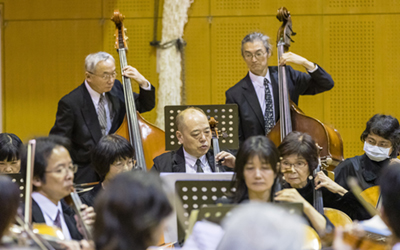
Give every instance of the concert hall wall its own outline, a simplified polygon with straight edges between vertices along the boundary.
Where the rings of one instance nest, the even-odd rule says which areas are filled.
[[[260,31],[270,35],[275,50],[269,61],[270,65],[277,65],[275,45],[277,30],[281,24],[275,17],[277,8],[286,6],[292,14],[293,28],[296,33],[290,50],[320,65],[331,74],[336,84],[331,91],[314,96],[300,97],[299,107],[307,114],[335,127],[340,133],[344,141],[345,157],[361,154],[363,146],[359,139],[367,121],[374,113],[385,113],[400,118],[398,90],[398,77],[400,66],[400,48],[398,40],[400,36],[400,0],[281,0],[194,0],[189,11],[189,19],[184,31],[184,38],[186,42],[186,104],[222,104],[225,100],[225,91],[245,76],[247,69],[240,52],[240,41],[250,31]],[[156,61],[157,53],[149,44],[153,39],[154,0],[70,0],[66,1],[32,0],[1,0],[4,12],[2,32],[3,90],[3,132],[14,132],[25,141],[33,136],[46,135],[54,123],[58,100],[84,81],[84,59],[87,54],[103,50],[119,58],[114,48],[114,24],[109,20],[116,8],[127,17],[124,22],[129,39],[128,63],[135,67],[157,88],[158,80]],[[154,110],[143,116],[153,123],[157,115]],[[160,0],[160,16],[157,36],[160,41],[162,0]],[[304,70],[301,66],[295,69]]]

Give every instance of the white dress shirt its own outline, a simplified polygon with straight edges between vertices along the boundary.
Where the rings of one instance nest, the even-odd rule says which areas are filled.
[[[265,111],[266,107],[265,98],[265,91],[264,81],[265,77],[268,81],[268,86],[270,90],[273,105],[274,103],[273,89],[272,87],[270,75],[268,70],[265,76],[258,76],[249,71],[249,76],[252,82],[258,99],[263,116],[265,117]],[[273,119],[275,122],[275,111],[273,108]]]
[[[111,114],[110,109],[112,109],[111,102],[108,97],[105,93],[100,94],[91,88],[85,79],[85,85],[90,95],[95,108],[97,115],[98,113],[98,108],[100,99],[100,95],[102,95],[104,96],[106,101],[105,103],[106,119],[107,121],[106,134],[108,134],[111,128],[111,126],[113,118]]]
[[[70,240],[71,236],[68,228],[64,219],[62,207],[60,200],[57,205],[57,206],[51,201],[46,197],[40,193],[36,192],[33,192],[32,195],[33,200],[38,204],[43,214],[44,220],[45,218],[46,225],[53,226],[59,209],[60,213],[60,217],[61,227],[63,233],[66,240]]]
[[[186,173],[197,173],[197,166],[196,164],[197,158],[193,156],[186,152],[184,148],[183,149],[185,160],[185,165]],[[202,168],[204,173],[212,173],[212,170],[208,162],[206,155],[204,155],[199,158],[201,162],[201,166]]]

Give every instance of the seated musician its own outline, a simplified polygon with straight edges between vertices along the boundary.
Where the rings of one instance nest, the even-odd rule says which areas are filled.
[[[9,230],[14,221],[17,214],[17,210],[19,206],[20,200],[20,193],[19,188],[9,177],[0,175],[0,204],[2,204],[0,207],[0,248],[5,247],[10,247],[13,243],[13,242],[2,237],[7,236],[10,232]]]
[[[245,36],[241,43],[241,48],[242,56],[249,70],[248,74],[241,80],[232,87],[226,91],[226,104],[237,104],[239,109],[239,140],[242,144],[248,137],[256,135],[264,135],[268,133],[279,119],[279,102],[278,79],[278,67],[274,66],[268,66],[270,58],[272,54],[272,46],[267,35],[258,32],[254,32]],[[283,65],[290,63],[302,66],[309,72],[307,73],[298,71],[289,66],[286,67],[286,75],[289,94],[292,101],[297,105],[300,95],[314,95],[329,90],[334,86],[334,82],[330,75],[320,67],[301,56],[288,52],[281,56],[279,64]]]
[[[145,250],[150,246],[156,246],[160,239],[164,228],[166,217],[172,212],[172,208],[162,187],[162,183],[159,176],[151,172],[135,171],[129,171],[131,172],[121,173],[111,180],[106,189],[100,193],[95,203],[96,219],[94,226],[94,239],[97,250],[119,250],[126,249]]]
[[[14,134],[10,133],[0,133],[0,173],[19,173],[20,169],[20,161],[19,150],[22,143],[22,142],[19,137]]]
[[[375,249],[385,249],[400,250],[400,198],[399,194],[400,188],[400,161],[396,160],[391,160],[389,164],[382,171],[377,184],[380,186],[382,206],[380,208],[380,217],[388,227],[392,234],[391,239],[386,242],[390,246],[379,245],[383,242],[375,242],[373,238],[369,238],[363,231],[363,227],[357,224],[345,229],[345,232],[354,235],[359,238],[359,242],[355,241],[350,242],[343,239],[343,229],[339,228],[335,234],[335,238],[333,246],[333,250],[341,250],[345,249],[347,250],[358,249],[363,244],[362,240],[367,240],[377,245],[368,244],[370,249],[374,248]],[[353,246],[355,242],[357,246]]]
[[[361,141],[364,142],[364,148],[365,154],[346,159],[335,168],[335,181],[340,185],[349,191],[349,187],[347,183],[348,177],[356,177],[360,185],[363,190],[373,186],[376,186],[382,169],[386,166],[391,158],[396,158],[399,152],[400,146],[400,126],[397,119],[389,115],[375,114],[367,123],[366,128],[361,135]]]
[[[304,211],[314,228],[319,232],[331,226],[329,220],[323,216],[313,207],[314,196],[313,189],[320,189],[322,192],[324,206],[337,209],[346,213],[352,218],[359,219],[367,219],[371,217],[358,201],[355,196],[328,178],[322,171],[313,178],[313,171],[317,168],[319,160],[319,151],[314,141],[308,134],[297,132],[290,132],[284,139],[278,148],[281,155],[281,159],[280,166],[286,183],[283,185],[284,189],[276,194],[275,200],[279,201],[296,202],[301,202],[304,206]]]
[[[301,217],[290,214],[281,208],[271,205],[273,204],[251,203],[242,205],[232,211],[231,215],[223,220],[222,225],[225,231],[221,241],[218,245],[217,250],[241,250],[245,249],[258,250],[291,250],[300,249],[304,242],[304,225]]]
[[[229,153],[222,151],[214,158],[212,150],[210,150],[212,134],[207,117],[203,110],[194,107],[190,107],[179,113],[176,117],[176,125],[177,127],[176,136],[182,145],[178,150],[165,153],[155,158],[152,170],[155,170],[159,172],[179,172],[194,173],[199,172],[210,173],[216,171],[215,164],[215,159],[220,160],[225,166],[221,167],[219,171],[225,171],[234,167],[234,156]]]
[[[69,140],[65,137],[53,136],[38,138],[36,141],[36,148],[34,158],[34,168],[32,184],[33,184],[32,203],[32,222],[39,223],[44,223],[50,226],[54,226],[59,227],[62,231],[66,240],[73,239],[78,240],[83,238],[77,227],[73,212],[62,199],[69,195],[73,187],[74,174],[77,168],[73,163],[68,150]],[[85,221],[88,225],[93,224],[94,213],[93,208],[83,205],[82,209],[87,219]],[[21,156],[21,173],[26,176],[27,166],[27,154],[24,147]]]
[[[90,165],[90,159],[91,149],[94,148],[102,136],[109,134],[113,134],[121,125],[126,114],[123,87],[120,81],[116,80],[117,72],[114,59],[110,54],[103,52],[97,52],[87,56],[85,60],[85,80],[81,85],[65,96],[59,101],[55,124],[49,133],[64,136],[70,139],[72,143],[71,156],[75,164],[79,166],[75,178],[75,183],[85,183],[99,181],[99,177]],[[152,110],[155,105],[155,90],[145,77],[138,72],[138,70],[130,66],[126,66],[123,70],[123,76],[128,77],[132,79],[140,85],[140,94],[134,94],[136,109],[141,113]]]
[[[93,189],[85,193],[80,197],[83,203],[89,206],[93,206],[95,198],[99,192],[101,190],[105,188],[112,178],[119,173],[129,171],[132,169],[133,165],[134,150],[131,144],[124,138],[120,136],[115,134],[111,134],[102,137],[92,152],[92,165],[101,178],[100,184],[95,185]]]

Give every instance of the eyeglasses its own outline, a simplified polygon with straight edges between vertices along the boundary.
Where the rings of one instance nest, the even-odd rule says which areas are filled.
[[[60,167],[54,170],[46,171],[44,172],[47,173],[53,173],[65,175],[67,174],[67,170],[69,170],[73,172],[74,173],[76,173],[78,168],[78,165],[74,164],[70,164],[69,166],[65,167]]]
[[[116,78],[117,74],[118,73],[114,72],[111,74],[104,73],[103,75],[98,75],[88,71],[88,73],[92,74],[93,75],[97,76],[103,79],[103,80],[107,80],[114,79]]]
[[[308,165],[307,164],[306,162],[302,162],[292,163],[294,164],[284,161],[281,162],[282,169],[287,170],[287,169],[291,169],[292,167],[292,166],[297,170],[302,168]]]
[[[112,165],[117,167],[118,168],[122,168],[126,167],[130,169],[132,168],[134,164],[134,160],[132,159],[128,159],[126,160],[119,160],[113,163]]]
[[[254,57],[258,60],[262,59],[262,58],[266,53],[267,52],[258,51],[254,54],[250,53],[246,53],[244,54],[244,58],[249,61],[252,60],[253,56]]]

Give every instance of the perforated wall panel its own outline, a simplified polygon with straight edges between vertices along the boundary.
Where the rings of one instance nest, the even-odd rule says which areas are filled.
[[[127,29],[128,45],[127,60],[128,64],[138,69],[139,72],[155,87],[157,92],[158,86],[158,75],[156,72],[156,49],[150,46],[150,42],[153,38],[153,20],[149,18],[144,19],[136,18],[132,19],[130,18],[126,18],[123,22],[126,29]],[[121,81],[121,72],[118,53],[114,46],[115,42],[114,31],[115,33],[115,23],[108,19],[104,23],[105,28],[104,37],[104,50],[112,54],[116,60],[116,67],[119,75],[117,78]],[[142,114],[144,118],[151,122],[154,122],[156,118],[156,113],[154,108],[153,110]],[[132,81],[133,90],[138,93],[139,89],[138,84]],[[120,12],[124,15],[126,13]]]
[[[4,104],[4,111],[5,131],[15,133],[24,140],[39,135],[47,135],[54,124],[58,100],[84,82],[84,60],[87,54],[103,49],[101,42],[102,27],[97,20],[59,20],[50,22],[46,21],[9,21],[5,32],[5,51]],[[90,37],[91,42],[82,42]]]
[[[330,67],[329,71],[334,77],[336,85],[329,93],[329,121],[334,124],[341,134],[345,141],[345,147],[346,157],[350,157],[362,153],[362,145],[356,143],[368,120],[376,111],[375,104],[375,95],[376,77],[375,72],[376,48],[375,39],[376,25],[374,19],[370,17],[360,16],[349,16],[344,21],[342,17],[326,17],[327,29],[325,44]]]

